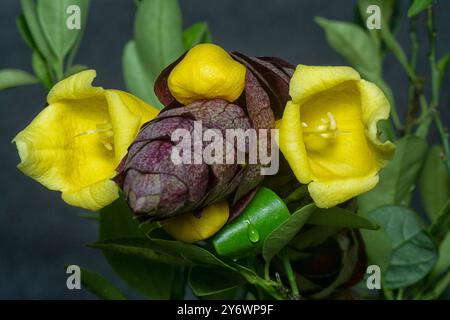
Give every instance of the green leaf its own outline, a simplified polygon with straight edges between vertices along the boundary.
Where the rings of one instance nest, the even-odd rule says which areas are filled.
[[[375,230],[366,230],[362,229],[360,232],[365,244],[365,248],[368,259],[372,265],[373,264],[378,265],[381,269],[384,274],[389,267],[390,261],[392,254],[392,246],[390,238],[385,230],[381,229]]]
[[[158,261],[169,264],[188,265],[192,266],[194,265],[213,266],[226,268],[230,268],[227,264],[220,260],[208,251],[198,246],[170,240],[154,239],[150,239],[135,237],[128,237],[101,241],[91,245],[93,247],[109,251],[117,252],[122,254],[142,258],[151,261]]]
[[[0,91],[5,89],[23,85],[34,84],[39,82],[38,79],[29,73],[22,70],[16,69],[4,69],[0,71]]]
[[[414,1],[408,10],[408,17],[410,17],[410,18],[418,14],[424,10],[430,5],[433,3],[433,0],[414,0]]]
[[[67,69],[67,70],[64,75],[64,78],[66,78],[70,76],[80,72],[88,69],[88,67],[84,65],[82,65],[76,64],[78,65],[73,65]]]
[[[200,296],[206,296],[221,293],[237,287],[242,285],[246,282],[244,278],[237,272],[224,269],[215,269],[200,267],[195,267],[190,270],[189,277],[189,283],[195,295]]]
[[[212,38],[207,22],[199,22],[186,29],[183,33],[183,41],[185,49],[188,50],[194,46],[201,43],[208,43],[212,42]]]
[[[313,212],[317,209],[314,204],[309,204],[298,210],[291,215],[288,220],[285,221],[268,235],[264,242],[262,252],[263,256],[266,261],[270,261],[274,256],[290,242],[301,229]]]
[[[450,230],[449,230],[444,238],[441,242],[439,246],[439,253],[437,262],[432,271],[430,275],[431,279],[439,277],[439,276],[450,269]]]
[[[135,20],[134,33],[134,37],[138,54],[143,63],[144,69],[140,72],[147,72],[149,77],[153,82],[162,70],[181,55],[185,51],[182,36],[182,18],[179,6],[177,0],[143,0],[139,4]]]
[[[331,227],[317,226],[309,229],[305,231],[300,232],[289,244],[297,250],[301,251],[306,248],[310,247],[314,247],[319,245],[332,236],[339,232],[342,229],[337,227]]]
[[[142,258],[140,259],[146,260],[150,263],[156,262],[171,265],[177,264],[178,265],[190,265],[190,262],[180,257],[168,254],[167,254],[161,250],[162,249],[147,239],[138,237],[127,237],[125,238],[112,239],[97,242],[89,245],[89,247],[100,249],[109,252],[117,253],[131,257]]]
[[[384,205],[391,205],[395,204],[402,205],[408,205],[424,160],[426,155],[427,145],[423,139],[415,136],[407,136],[400,139],[396,142],[396,150],[393,158],[384,169],[380,170],[380,180],[377,186],[370,191],[358,197],[359,211],[365,213],[369,212]]]
[[[329,20],[321,17],[316,17],[315,20],[324,30],[329,44],[334,50],[342,56],[365,77],[371,79],[379,77],[381,73],[381,62],[380,62],[378,49],[368,33],[358,26],[347,22]]]
[[[163,299],[167,299],[171,297],[171,288],[175,272],[175,267],[171,265],[149,260],[138,256],[132,256],[118,252],[104,251],[105,256],[115,272],[130,286],[148,298]],[[145,229],[140,227],[123,199],[119,199],[110,205],[101,210],[100,217],[100,240],[105,241],[111,239],[126,237],[132,237],[145,238]]]
[[[430,229],[430,233],[434,236],[433,237],[439,241],[445,236],[448,230],[450,230],[450,196],[445,203],[440,209],[436,219],[432,225]]]
[[[34,42],[39,51],[45,59],[47,61],[51,64],[55,63],[55,58],[45,37],[38,18],[36,9],[36,5],[34,0],[21,0],[21,5],[26,22]]]
[[[374,13],[371,11],[367,12],[367,10],[370,6],[374,5],[379,7],[381,16],[380,27],[383,28],[387,26],[391,29],[396,29],[399,21],[399,10],[400,12],[398,1],[394,0],[358,0],[358,9],[360,16],[359,24],[363,29],[367,29],[367,19]],[[376,47],[381,49],[383,52],[385,48],[381,45],[379,29],[367,30],[367,31],[370,35]]]
[[[153,87],[155,78],[153,76],[149,76],[150,74],[146,72],[143,64],[137,52],[135,41],[129,41],[125,47],[122,60],[124,78],[128,90],[151,105],[159,109],[163,107],[154,93]]]
[[[440,210],[450,196],[450,177],[447,169],[443,161],[443,151],[441,146],[433,146],[429,151],[424,164],[419,182],[420,186],[421,197],[425,208],[428,214],[431,218],[433,222],[436,221]]]
[[[89,270],[81,267],[81,282],[82,286],[97,296],[98,298],[108,300],[125,300],[126,298],[115,285],[98,273]]]
[[[367,214],[370,218],[378,223],[391,239],[392,249],[392,254],[389,267],[384,278],[384,284],[386,288],[395,289],[405,287],[414,284],[422,279],[430,272],[437,260],[437,254],[436,249],[432,241],[423,229],[418,217],[416,213],[408,208],[400,206],[386,206],[377,209]]]
[[[197,245],[184,243],[178,241],[158,239],[151,239],[152,242],[159,247],[161,251],[182,258],[191,263],[195,265],[212,266],[220,267],[225,268],[232,269],[228,264],[221,260],[213,254],[207,250]]]
[[[30,31],[25,18],[23,14],[16,17],[16,25],[22,38],[29,48],[33,50],[33,51],[37,50],[37,48]]]
[[[437,63],[437,68],[439,73],[438,84],[438,88],[441,88],[444,77],[448,66],[450,62],[450,53],[448,53],[442,57]]]
[[[378,229],[378,225],[368,219],[348,210],[339,207],[335,207],[330,209],[317,209],[309,219],[308,222],[309,224],[325,226],[333,227],[348,228],[360,228],[365,229],[374,230]]]
[[[86,12],[89,2],[86,0],[60,0],[56,1],[52,0],[39,0],[37,3],[37,14],[43,33],[53,52],[61,61],[75,43],[77,39],[82,33],[82,20],[87,19],[87,16],[81,14]],[[67,23],[68,19],[75,13],[70,12],[66,12],[70,5],[78,6],[80,10],[80,29],[69,29]]]
[[[32,67],[36,75],[44,86],[46,88],[49,90],[53,85],[53,83],[49,70],[48,66],[44,59],[43,59],[38,51],[34,51],[32,55]]]

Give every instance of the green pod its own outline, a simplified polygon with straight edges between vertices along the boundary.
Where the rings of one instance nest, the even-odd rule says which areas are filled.
[[[219,231],[212,239],[212,243],[216,251],[220,256],[224,256],[232,258],[238,258],[261,252],[264,241],[271,232],[290,217],[290,212],[281,198],[271,190],[266,188],[261,188],[256,194],[252,200],[238,217]]]

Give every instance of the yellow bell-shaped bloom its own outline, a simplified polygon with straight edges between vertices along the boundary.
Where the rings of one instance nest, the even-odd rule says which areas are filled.
[[[244,89],[246,68],[241,64],[231,58],[231,57],[225,50],[218,46],[213,44],[199,44],[190,49],[185,56],[174,68],[171,72],[168,78],[168,86],[170,91],[177,101],[186,105],[197,100],[219,98],[232,102],[239,98]]]
[[[207,239],[219,231],[226,223],[229,217],[229,207],[227,201],[224,201],[210,205],[202,210],[200,217],[196,217],[191,213],[185,213],[163,221],[161,223],[163,227],[171,236],[180,241],[191,243]]]
[[[349,67],[328,67],[299,65],[290,81],[290,95],[292,100],[287,103],[279,128],[279,147],[300,183],[307,184],[311,196],[318,207],[327,208],[334,206],[371,189],[379,182],[378,172],[393,155],[395,148],[391,141],[381,142],[378,136],[377,121],[389,118],[390,105],[383,93],[377,86],[360,78],[359,73]]]
[[[95,70],[87,70],[67,78],[56,84],[49,93],[47,99],[49,105],[22,131],[14,138],[21,161],[17,168],[50,189],[61,191],[63,200],[71,205],[97,211],[118,198],[118,189],[115,183],[110,180],[115,174],[115,168],[126,153],[128,147],[137,134],[141,125],[158,115],[158,110],[126,92],[115,90],[106,90],[100,87],[92,87],[92,82],[96,75]]]

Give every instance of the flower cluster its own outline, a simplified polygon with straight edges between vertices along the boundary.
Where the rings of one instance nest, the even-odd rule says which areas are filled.
[[[293,173],[300,183],[307,184],[310,195],[318,207],[327,208],[337,205],[373,188],[378,183],[378,172],[392,156],[394,149],[393,143],[379,141],[377,122],[389,117],[389,104],[380,89],[373,84],[361,79],[356,71],[348,67],[318,67],[299,65],[296,69],[284,60],[269,57],[255,58],[235,52],[229,53],[216,45],[202,44],[196,46],[162,71],[155,84],[155,92],[165,108],[160,112],[128,93],[91,86],[96,73],[91,70],[78,73],[58,83],[48,94],[48,106],[14,139],[21,159],[19,169],[50,189],[61,191],[63,199],[69,204],[92,210],[98,210],[118,198],[118,185],[122,190],[129,205],[140,221],[161,220],[163,226],[174,238],[187,242],[194,242],[211,237],[230,220],[230,211],[241,198],[252,195],[263,179],[259,171],[261,163],[251,164],[207,163],[177,164],[172,161],[171,154],[174,144],[170,137],[176,129],[183,128],[192,133],[195,121],[201,121],[206,128],[223,132],[228,129],[279,129],[278,144]]]

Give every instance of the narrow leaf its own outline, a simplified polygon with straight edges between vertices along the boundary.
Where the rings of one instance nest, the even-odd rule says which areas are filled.
[[[89,270],[81,267],[81,282],[82,286],[97,296],[98,298],[108,300],[125,300],[126,298],[115,285],[98,273]]]
[[[201,43],[210,43],[212,40],[211,34],[207,23],[203,22],[199,22],[186,29],[183,33],[183,41],[185,49],[188,50],[194,46]]]
[[[335,207],[330,209],[317,209],[311,217],[309,218],[308,223],[311,224],[325,226],[345,228],[360,228],[365,229],[374,230],[378,229],[378,225],[368,219],[361,216],[348,210],[339,207]]]
[[[265,260],[269,261],[292,240],[295,236],[301,229],[316,208],[314,204],[310,204],[293,213],[288,220],[287,220],[270,233],[264,242],[263,247],[262,253]]]
[[[410,18],[418,14],[424,10],[430,5],[433,3],[433,0],[414,0],[411,6],[409,7],[408,12],[408,17],[410,17]]]
[[[22,70],[16,69],[4,69],[0,71],[0,91],[5,89],[23,85],[34,84],[39,82],[38,79],[29,73]]]
[[[342,56],[366,78],[373,78],[378,77],[381,73],[381,67],[377,45],[372,40],[368,33],[358,26],[351,23],[339,21],[334,21],[319,17],[315,17],[315,21],[324,29],[329,44],[334,50]]]
[[[81,14],[88,10],[85,10],[89,2],[86,0],[60,0],[56,1],[52,0],[39,0],[37,3],[37,12],[40,25],[41,26],[45,37],[55,55],[61,60],[62,60],[67,53],[72,47],[82,32],[83,20],[88,18],[84,15]],[[70,24],[70,21],[76,21],[79,17],[79,27]],[[80,11],[67,11],[72,8]]]
[[[437,220],[440,210],[450,196],[450,177],[447,169],[443,161],[443,156],[444,158],[442,147],[438,146],[433,146],[429,151],[424,164],[419,182],[420,184],[420,193],[425,208],[429,216],[433,222]]]

